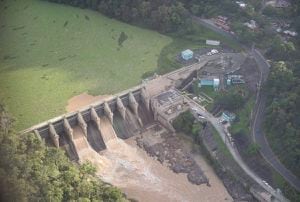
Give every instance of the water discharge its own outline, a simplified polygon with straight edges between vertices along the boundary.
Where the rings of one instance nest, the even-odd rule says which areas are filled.
[[[107,148],[98,153],[89,145],[80,127],[74,127],[74,144],[78,153],[79,157],[81,161],[90,161],[97,167],[97,174],[101,179],[118,187],[131,198],[141,201],[213,201],[231,201],[231,198],[220,181],[214,176],[210,182],[211,184],[211,188],[204,185],[199,186],[191,184],[187,179],[185,174],[175,174],[168,168],[161,164],[156,160],[148,156],[145,151],[137,147],[134,137],[130,138],[125,141],[117,137],[110,121],[106,117],[101,117],[101,133]],[[209,178],[214,173],[210,172],[208,176]]]
[[[138,117],[127,107],[125,121],[117,111],[114,112],[114,121],[113,126],[106,116],[100,116],[100,131],[98,130],[97,125],[91,122],[88,123],[88,133],[86,138],[81,128],[77,126],[73,128],[74,134],[74,139],[73,143],[64,145],[69,150],[75,150],[81,162],[90,161],[97,169],[97,174],[101,179],[118,187],[130,198],[145,202],[160,201],[232,201],[231,197],[226,190],[222,183],[205,161],[202,161],[200,166],[204,168],[205,175],[209,178],[211,187],[204,185],[197,186],[190,183],[187,179],[186,174],[177,174],[173,172],[168,168],[149,156],[146,152],[138,147],[133,136],[137,135],[141,132],[145,135],[148,133],[144,130],[154,123],[153,114],[149,112],[144,104],[139,103],[138,112]],[[76,102],[73,110],[78,108],[80,103]],[[142,125],[138,122],[138,118],[141,119]]]
[[[88,142],[82,130],[79,126],[75,126],[73,129],[73,133],[74,137],[73,142],[75,146],[80,162],[90,161],[97,169],[99,171],[101,171],[103,169],[105,169],[105,167],[110,166],[110,162],[108,161],[97,153],[88,143]]]

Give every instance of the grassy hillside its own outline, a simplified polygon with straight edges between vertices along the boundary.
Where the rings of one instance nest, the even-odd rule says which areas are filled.
[[[171,43],[172,39],[158,33],[128,25],[105,17],[97,12],[35,0],[5,0],[0,2],[0,100],[4,101],[17,119],[17,129],[23,129],[33,124],[47,119],[64,112],[68,99],[73,96],[85,91],[94,94],[102,94],[113,93],[137,84],[144,73],[155,70],[160,53],[163,47]]]

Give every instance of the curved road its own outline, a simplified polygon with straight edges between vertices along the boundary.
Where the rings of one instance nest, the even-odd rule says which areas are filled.
[[[220,136],[228,149],[233,157],[234,159],[243,170],[248,175],[257,183],[273,196],[279,201],[283,202],[288,201],[282,194],[275,191],[272,187],[268,185],[247,166],[240,155],[239,156],[239,152],[233,143],[231,143],[228,136],[229,132],[227,130],[223,125],[219,123],[219,119],[215,117],[211,114],[203,107],[188,97],[184,96],[189,102],[190,107],[200,113],[210,122],[217,131]],[[197,114],[193,113],[197,120]]]
[[[264,119],[264,115],[266,102],[266,95],[259,90],[256,101],[256,105],[254,111],[255,116],[253,121],[252,130],[252,134],[254,141],[259,144],[261,148],[260,152],[264,159],[279,173],[298,191],[300,191],[300,179],[298,178],[285,167],[279,160],[273,152],[266,139],[262,127],[262,123]],[[252,53],[260,69],[261,73],[261,81],[264,82],[266,81],[269,73],[269,65],[263,57],[258,51],[254,49]]]
[[[254,111],[254,118],[251,129],[254,142],[258,143],[261,147],[260,152],[264,159],[287,181],[298,191],[300,191],[300,179],[298,178],[285,167],[279,160],[273,152],[265,137],[264,133],[261,126],[264,119],[264,115],[266,100],[266,95],[262,93],[260,89],[259,89],[257,94],[256,103]],[[267,80],[270,70],[270,66],[266,60],[259,51],[253,48],[251,50],[243,45],[241,44],[242,47],[247,50],[249,54],[251,54],[257,63],[260,70],[260,87]],[[200,24],[220,34],[233,40],[237,41],[236,37],[212,24],[209,20],[205,20],[195,17],[193,18]]]

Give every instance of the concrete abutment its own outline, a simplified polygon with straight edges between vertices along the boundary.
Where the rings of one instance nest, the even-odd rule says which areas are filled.
[[[126,113],[126,109],[124,105],[123,104],[122,100],[119,98],[121,97],[117,97],[117,108],[123,119],[125,120]]]
[[[78,112],[77,114],[77,118],[78,124],[82,130],[85,136],[87,137],[87,125],[81,113],[82,112]]]
[[[55,128],[52,123],[49,123],[49,130],[50,136],[55,146],[55,147],[59,148],[59,136],[56,131]]]
[[[69,122],[65,117],[63,121],[64,126],[64,130],[68,136],[71,141],[73,141],[73,130],[69,123]]]
[[[108,103],[106,101],[104,104],[104,110],[105,114],[110,121],[112,124],[113,122],[113,112],[112,112],[110,107]]]

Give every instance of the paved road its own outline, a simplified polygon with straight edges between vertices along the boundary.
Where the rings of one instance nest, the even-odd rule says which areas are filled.
[[[265,137],[262,126],[262,123],[264,119],[264,115],[266,102],[266,95],[259,90],[256,101],[256,106],[254,110],[255,114],[251,130],[254,141],[259,144],[261,148],[260,152],[264,159],[279,173],[297,190],[300,191],[300,179],[298,178],[285,167],[279,160],[273,152]],[[264,82],[266,81],[269,73],[269,66],[262,56],[257,50],[253,50],[253,55],[256,60],[261,71],[261,81]]]
[[[195,110],[207,119],[214,127],[217,131],[232,155],[234,159],[240,166],[245,172],[248,175],[269,193],[274,196],[277,200],[284,202],[285,201],[289,201],[281,195],[283,194],[278,193],[270,186],[265,184],[262,179],[253,172],[245,163],[242,159],[237,149],[234,145],[235,144],[231,143],[228,136],[230,135],[226,128],[221,124],[219,123],[219,119],[215,117],[207,111],[206,112],[205,108],[186,96],[184,97],[189,100],[190,107]],[[196,116],[197,118],[197,114],[193,114]]]
[[[300,179],[298,178],[285,167],[279,160],[273,152],[265,137],[264,133],[261,126],[264,119],[264,115],[266,100],[266,95],[262,94],[260,90],[259,90],[257,95],[256,104],[254,111],[254,119],[252,125],[251,131],[252,131],[253,140],[259,144],[261,148],[260,152],[264,159],[288,182],[297,190],[300,191]],[[270,66],[266,60],[259,51],[253,48],[250,50],[249,48],[242,45],[242,46],[247,52],[253,56],[257,63],[260,70],[260,87],[267,80],[270,70]],[[213,24],[209,20],[205,20],[195,17],[195,20],[200,24],[220,34],[233,40],[238,40],[235,36],[219,28]]]

